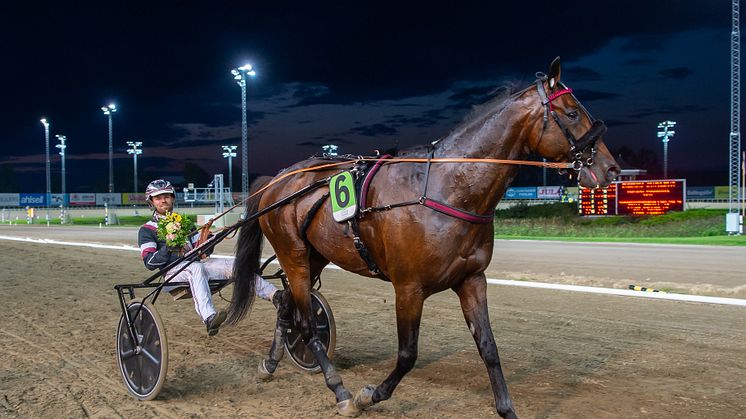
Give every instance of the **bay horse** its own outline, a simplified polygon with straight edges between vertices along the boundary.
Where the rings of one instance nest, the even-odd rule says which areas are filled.
[[[234,324],[250,310],[254,295],[254,275],[258,268],[263,234],[271,244],[287,277],[290,293],[285,292],[278,316],[278,326],[269,358],[260,363],[259,370],[263,377],[270,377],[282,356],[281,323],[291,305],[301,313],[301,335],[321,366],[327,387],[335,393],[339,414],[355,417],[364,408],[390,398],[399,382],[414,366],[418,351],[418,336],[424,299],[449,288],[457,294],[466,322],[486,366],[498,414],[505,419],[516,417],[502,370],[488,315],[485,271],[492,257],[494,210],[517,172],[517,165],[476,162],[454,164],[436,162],[443,157],[522,160],[535,153],[551,161],[570,161],[581,186],[606,187],[619,173],[618,165],[604,144],[602,137],[606,129],[601,121],[594,120],[566,86],[560,82],[561,69],[559,57],[552,62],[548,75],[537,73],[537,82],[515,93],[496,98],[478,108],[446,137],[429,148],[405,152],[397,157],[427,157],[427,164],[390,161],[382,163],[361,199],[379,210],[366,212],[355,220],[356,225],[334,222],[327,188],[318,188],[241,226],[234,269],[234,291],[229,309],[229,322]],[[317,336],[311,309],[310,289],[324,267],[331,262],[350,272],[391,282],[395,291],[398,350],[395,368],[379,386],[363,386],[354,398],[331,363]],[[307,171],[281,178],[248,201],[246,210],[249,215],[339,171],[336,167]],[[285,170],[307,169],[330,161],[312,157]],[[365,256],[355,247],[364,243]]]

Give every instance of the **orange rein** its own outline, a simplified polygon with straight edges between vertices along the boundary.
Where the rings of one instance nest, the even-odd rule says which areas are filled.
[[[288,177],[300,173],[314,171],[351,164],[361,161],[382,161],[390,163],[400,163],[404,162],[423,163],[431,162],[434,163],[480,163],[521,165],[552,168],[550,169],[556,169],[573,168],[572,163],[541,162],[537,161],[496,159],[486,158],[434,158],[430,159],[424,158],[364,158],[363,157],[340,162],[330,163],[304,168],[294,170],[283,174],[276,178],[260,189],[222,213],[215,217],[210,219],[201,229],[201,236],[199,242],[200,245],[206,238],[212,223],[237,207],[243,204],[251,198],[263,192],[271,186]]]

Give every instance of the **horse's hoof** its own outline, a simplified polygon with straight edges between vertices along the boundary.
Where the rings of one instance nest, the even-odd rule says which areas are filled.
[[[337,403],[338,411],[340,415],[347,417],[355,417],[359,415],[360,411],[355,405],[354,401],[352,399],[348,399]]]
[[[367,385],[359,390],[354,399],[354,403],[357,408],[361,410],[371,406],[374,404],[372,397],[375,390],[375,387],[371,385]]]
[[[265,362],[263,359],[258,366],[257,373],[258,371],[258,378],[263,381],[269,381],[273,378],[273,374],[269,372],[265,366]]]

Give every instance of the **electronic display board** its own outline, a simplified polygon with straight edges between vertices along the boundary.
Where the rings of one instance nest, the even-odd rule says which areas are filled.
[[[657,215],[664,214],[670,211],[684,211],[685,201],[686,183],[684,179],[670,180],[631,181],[614,182],[607,188],[590,189],[581,187],[579,190],[578,211],[580,215]]]
[[[595,215],[616,215],[616,184],[612,183],[606,188],[587,188],[579,187],[578,211],[580,215],[586,216]]]
[[[616,213],[619,215],[657,215],[664,214],[670,211],[683,211],[685,202],[685,180],[681,179],[677,180],[626,181],[617,184],[617,209]]]

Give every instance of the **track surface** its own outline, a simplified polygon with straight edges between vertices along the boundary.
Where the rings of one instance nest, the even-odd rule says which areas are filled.
[[[255,367],[269,348],[274,317],[269,303],[258,301],[249,319],[209,339],[189,302],[174,302],[162,297],[157,304],[168,331],[170,356],[168,378],[161,396],[153,402],[137,402],[128,396],[119,377],[114,356],[114,338],[119,312],[113,284],[127,281],[138,282],[147,275],[136,252],[79,248],[0,241],[3,291],[0,296],[0,408],[2,417],[228,417],[328,417],[334,415],[334,401],[319,375],[304,375],[283,362],[273,382],[261,383],[255,379]],[[744,308],[493,286],[488,287],[492,324],[510,389],[519,417],[594,417],[746,417],[746,315]],[[676,277],[664,280],[685,288],[710,286],[714,295],[740,296],[729,291],[743,286],[743,279],[727,274],[744,269],[719,253],[740,250],[729,248],[694,248],[526,242],[498,242],[490,276],[602,284],[627,283],[637,267],[623,258],[634,257],[651,264],[649,278],[674,267],[682,272],[711,264],[713,268],[676,283]],[[417,365],[401,384],[392,399],[368,410],[362,417],[495,417],[487,375],[465,325],[454,293],[444,292],[426,301]],[[379,383],[393,367],[396,346],[392,288],[387,284],[334,270],[324,273],[322,291],[329,301],[337,318],[338,342],[334,362],[351,392],[367,383]],[[0,234],[130,244],[134,229],[1,228]],[[587,269],[576,271],[578,254],[596,251]],[[528,266],[519,261],[529,259],[532,247],[544,263]],[[665,260],[672,260],[677,266],[665,268]],[[230,254],[231,243],[218,250]],[[704,274],[708,281],[694,281]]]

